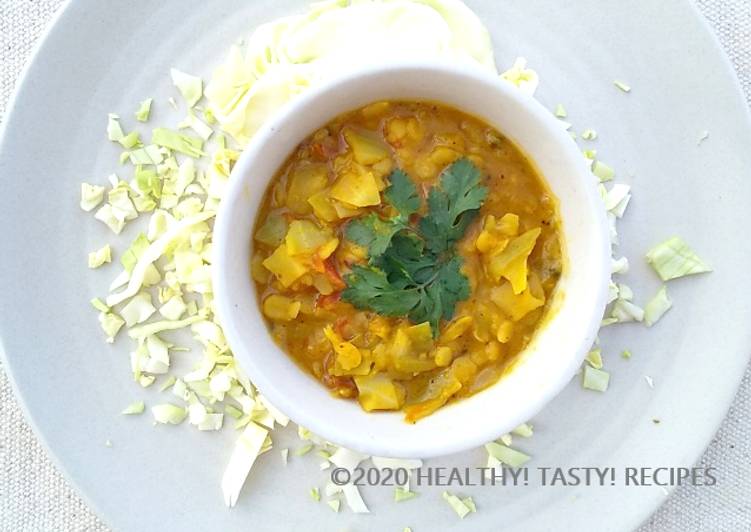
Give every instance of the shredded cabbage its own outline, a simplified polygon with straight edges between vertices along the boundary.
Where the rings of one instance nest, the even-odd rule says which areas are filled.
[[[235,443],[234,449],[224,473],[221,483],[225,504],[230,507],[235,505],[246,479],[268,436],[268,430],[251,421],[245,427],[242,434]]]
[[[134,114],[137,121],[144,122],[148,121],[150,115],[151,107],[153,100],[152,98],[147,98],[140,103],[138,110]]]

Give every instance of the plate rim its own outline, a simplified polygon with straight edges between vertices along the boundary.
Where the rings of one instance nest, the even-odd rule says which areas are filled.
[[[97,503],[81,485],[74,471],[58,455],[48,440],[44,429],[37,424],[36,418],[28,407],[25,394],[18,385],[13,367],[12,358],[5,350],[0,336],[0,360],[17,403],[23,412],[24,418],[48,457],[79,498],[85,502],[96,518],[111,528],[110,522]],[[73,4],[73,0],[65,0],[52,16],[36,41],[19,75],[6,105],[6,109],[0,128],[0,160],[4,153],[4,146],[9,135],[8,128],[16,111],[16,103],[24,91],[30,74],[39,56],[45,49],[50,36],[61,27]],[[738,352],[737,371],[728,377],[730,386],[724,387],[721,408],[713,408],[705,424],[706,437],[694,440],[695,444],[687,443],[685,448],[693,459],[677,465],[689,467],[697,463],[705,453],[725,419],[738,394],[742,380],[751,360],[751,344],[745,356]],[[751,131],[751,106],[747,100],[736,71],[716,32],[695,2],[685,2],[693,17],[697,18],[703,31],[709,34],[711,44],[733,86],[734,106],[740,106],[746,127]],[[639,515],[632,514],[622,521],[626,529],[635,529],[646,524],[674,493],[677,486],[667,486],[667,495],[643,493]]]

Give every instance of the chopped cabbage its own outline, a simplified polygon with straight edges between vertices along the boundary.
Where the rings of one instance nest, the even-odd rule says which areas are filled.
[[[172,67],[171,72],[171,76],[173,83],[178,89],[187,103],[188,108],[192,108],[201,98],[203,95],[203,83],[201,78],[187,74]]]
[[[221,484],[225,503],[228,507],[233,507],[237,501],[242,488],[254,462],[260,453],[268,436],[268,430],[251,421],[245,427],[242,434],[235,443],[234,449],[224,473]]]
[[[157,128],[152,131],[152,143],[158,146],[162,146],[186,155],[196,158],[206,155],[202,150],[203,146],[203,139],[183,134],[164,128]]]
[[[112,312],[100,312],[99,317],[99,321],[102,329],[107,336],[106,341],[108,343],[114,343],[114,338],[125,323],[125,321],[117,315]]]
[[[394,502],[400,502],[404,501],[409,500],[417,496],[417,493],[405,488],[397,486],[394,491]]]
[[[522,423],[522,424],[513,429],[512,428],[512,433],[516,435],[521,437],[528,438],[533,436],[533,426],[528,423]]]
[[[144,122],[148,121],[151,111],[151,107],[153,100],[152,98],[148,98],[140,102],[138,110],[134,114],[137,121]]]
[[[187,409],[168,403],[156,405],[151,408],[152,415],[157,423],[166,424],[181,424],[187,415]]]
[[[522,466],[531,459],[531,457],[519,451],[495,442],[490,442],[485,445],[485,448],[488,453],[504,464],[514,468],[518,468]]]
[[[708,272],[712,271],[710,267],[700,259],[692,249],[680,237],[672,237],[651,249],[646,255],[647,262],[651,265],[663,281],[674,279],[689,275]]]
[[[609,384],[610,374],[603,370],[594,368],[589,366],[585,366],[583,373],[582,386],[586,389],[602,392],[606,391]]]
[[[111,249],[109,243],[101,248],[88,254],[88,266],[93,269],[102,266],[103,264],[111,262]]]
[[[627,93],[631,91],[631,87],[623,81],[616,80],[613,82],[616,87],[622,91]]]
[[[130,328],[134,325],[144,322],[157,310],[152,304],[152,297],[150,293],[146,292],[141,292],[132,298],[122,309],[120,313],[125,320],[126,326]]]
[[[539,84],[539,77],[535,71],[526,67],[527,63],[526,59],[522,57],[518,57],[510,68],[501,74],[501,78],[513,84],[526,94],[533,96]]]
[[[125,408],[121,413],[124,415],[137,415],[143,413],[146,404],[142,401],[138,401],[133,403],[132,403]]]
[[[83,210],[88,212],[92,210],[103,201],[105,188],[101,186],[88,184],[89,183],[81,183],[81,197],[80,206]]]
[[[353,484],[347,484],[343,486],[341,490],[350,509],[355,513],[369,513],[369,510],[363,500],[359,491],[358,487]]]
[[[337,466],[349,470],[350,472],[354,470],[360,462],[368,458],[367,456],[340,446],[329,460]]]
[[[653,325],[672,307],[672,303],[667,294],[667,288],[664,284],[646,305],[644,311],[644,322],[649,328]]]
[[[475,511],[474,504],[469,497],[465,503],[465,501],[445,490],[442,495],[443,499],[446,501],[459,517],[463,519],[468,514]]]

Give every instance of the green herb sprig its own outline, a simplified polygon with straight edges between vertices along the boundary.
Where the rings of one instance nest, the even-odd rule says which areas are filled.
[[[481,185],[481,172],[470,160],[462,158],[458,160],[443,171],[438,185],[430,190],[427,200],[427,211],[424,216],[416,217],[422,206],[422,201],[414,184],[402,170],[396,170],[389,177],[390,185],[384,193],[385,199],[398,212],[396,216],[384,219],[374,212],[350,222],[345,231],[345,237],[368,249],[369,261],[367,266],[355,265],[345,278],[346,286],[341,298],[360,309],[368,309],[385,316],[406,316],[414,323],[429,322],[436,337],[441,319],[450,320],[453,316],[456,304],[470,296],[469,280],[461,271],[463,260],[456,253],[455,246],[476,216],[487,195],[487,188]]]

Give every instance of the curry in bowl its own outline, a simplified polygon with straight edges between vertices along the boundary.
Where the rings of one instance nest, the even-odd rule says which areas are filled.
[[[473,394],[495,383],[508,369],[544,321],[564,265],[562,235],[557,203],[541,175],[510,140],[477,118],[438,103],[387,101],[374,103],[334,119],[301,142],[269,184],[255,224],[251,272],[273,340],[301,366],[341,398],[357,399],[365,411],[403,410],[407,421],[414,422],[453,400]]]

